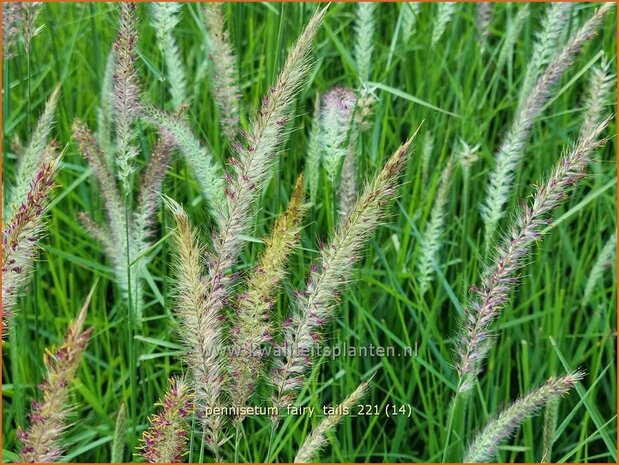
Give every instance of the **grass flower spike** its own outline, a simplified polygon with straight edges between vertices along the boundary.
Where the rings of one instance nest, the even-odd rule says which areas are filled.
[[[44,362],[47,370],[46,380],[39,386],[41,400],[32,402],[32,410],[29,415],[30,425],[26,431],[18,429],[18,437],[23,446],[19,455],[22,462],[53,462],[58,460],[63,453],[62,436],[68,426],[67,421],[72,409],[69,403],[69,391],[92,331],[91,329],[83,329],[89,304],[94,292],[93,288],[75,321],[69,327],[63,343],[59,348],[45,354]]]
[[[356,98],[353,92],[346,88],[338,87],[330,90],[323,96],[323,100],[321,112],[321,133],[320,140],[323,165],[332,184],[338,175],[342,161],[344,160],[348,151],[348,139],[351,128],[352,115],[356,104]]]
[[[30,191],[15,212],[9,222],[3,225],[2,254],[2,338],[5,336],[16,305],[19,294],[27,284],[32,271],[37,249],[36,245],[44,231],[43,215],[49,200],[59,162],[56,158],[42,166],[33,178]],[[56,145],[49,145],[45,150],[50,158],[56,154]]]
[[[443,35],[448,25],[452,20],[457,8],[458,4],[454,2],[441,2],[437,4],[437,11],[432,33],[431,45],[435,47]]]
[[[320,96],[317,92],[315,99],[315,104],[311,128],[310,131],[306,159],[306,163],[305,176],[307,180],[311,203],[316,203],[317,192],[320,180],[321,159],[320,136],[320,111],[321,101]]]
[[[340,175],[340,180],[338,192],[338,207],[340,218],[344,218],[350,214],[354,208],[358,196],[357,167],[357,141],[359,134],[359,128],[355,126],[351,128],[349,140]]]
[[[445,211],[445,206],[447,202],[452,175],[455,164],[455,158],[451,157],[448,162],[441,175],[438,191],[432,209],[430,218],[426,226],[421,243],[421,256],[418,262],[418,282],[420,291],[422,295],[427,291],[433,278],[433,270],[441,244],[441,240],[446,216]]]
[[[223,345],[221,328],[222,322],[219,312],[222,306],[222,301],[215,301],[221,294],[219,281],[207,281],[203,275],[204,267],[203,259],[205,250],[190,227],[189,220],[183,209],[171,199],[166,200],[176,222],[174,236],[176,256],[175,274],[176,280],[176,311],[181,324],[179,331],[186,346],[185,358],[189,366],[193,388],[195,395],[196,411],[201,417],[207,430],[206,442],[211,450],[217,454],[221,437],[222,417],[217,415],[200,415],[208,407],[219,406],[224,383],[225,372],[217,350]]]
[[[480,44],[481,51],[484,52],[488,49],[488,40],[490,33],[490,27],[493,17],[493,3],[489,2],[480,2],[475,4],[475,23],[477,30],[477,37]]]
[[[169,388],[160,404],[160,412],[150,418],[150,427],[143,433],[141,454],[148,463],[180,463],[183,456],[186,452],[188,440],[188,421],[192,413],[192,399],[189,388],[184,379],[172,378],[169,383]]]
[[[516,116],[497,153],[495,168],[490,174],[487,195],[487,199],[482,211],[486,227],[486,240],[489,247],[492,243],[498,224],[504,213],[504,207],[508,201],[513,182],[515,171],[520,164],[528,138],[535,120],[550,96],[553,89],[565,71],[574,61],[576,56],[586,42],[595,36],[605,16],[615,5],[607,2],[597,10],[594,14],[579,30],[575,32],[564,47],[552,60],[543,72],[517,112]]]
[[[610,65],[607,60],[603,57],[601,64],[593,68],[590,77],[587,95],[583,105],[586,111],[581,127],[580,134],[581,137],[591,133],[599,123],[606,106],[610,104],[608,97],[616,81],[616,77],[609,72]]]
[[[468,307],[457,353],[459,360],[457,366],[460,377],[460,392],[471,390],[489,347],[491,340],[490,327],[507,301],[510,293],[517,283],[517,273],[521,269],[528,254],[530,246],[541,237],[542,230],[548,223],[548,215],[562,203],[571,187],[586,174],[586,169],[593,151],[604,144],[605,140],[600,140],[600,135],[609,123],[608,119],[596,127],[593,132],[580,139],[572,149],[562,157],[544,184],[537,188],[530,205],[525,206],[518,216],[510,234],[504,237],[491,267],[482,278],[481,288],[474,290],[473,298]]]
[[[262,107],[247,135],[247,146],[237,145],[238,158],[233,161],[235,176],[229,178],[227,214],[221,219],[213,238],[213,246],[206,265],[207,276],[203,276],[202,250],[189,226],[186,214],[177,205],[171,204],[177,223],[176,239],[178,263],[177,270],[178,292],[177,311],[184,322],[182,334],[189,347],[187,357],[192,373],[198,413],[202,412],[205,407],[218,405],[224,384],[223,369],[217,351],[221,346],[221,312],[229,295],[233,277],[228,273],[236,263],[244,243],[242,236],[248,231],[251,208],[268,179],[273,162],[273,156],[284,138],[286,121],[291,115],[292,102],[304,81],[309,69],[309,55],[312,41],[327,10],[323,9],[317,12],[310,20],[306,28],[289,54],[275,85],[263,102]],[[206,442],[217,457],[221,438],[222,416],[205,414],[202,418],[207,433]]]
[[[543,385],[515,402],[501,413],[480,432],[469,446],[463,462],[470,463],[490,462],[494,460],[500,443],[511,436],[524,420],[533,415],[550,402],[560,398],[569,392],[584,375],[580,372],[576,372],[560,378],[551,378]]]
[[[373,106],[375,102],[375,98],[368,83],[371,77],[372,65],[372,54],[374,47],[375,15],[377,4],[368,2],[359,2],[356,6],[356,12],[355,29],[356,41],[354,51],[354,56],[357,67],[357,72],[359,83],[359,99],[356,112],[356,118],[362,130],[367,130],[370,126],[369,119],[373,111]]]
[[[246,289],[240,297],[237,306],[237,323],[232,332],[232,345],[237,350],[234,357],[229,360],[232,386],[230,396],[236,406],[245,406],[264,370],[264,363],[262,351],[264,345],[270,344],[273,336],[273,329],[270,323],[270,311],[274,301],[276,291],[285,275],[287,259],[298,243],[302,220],[308,206],[304,201],[303,175],[297,181],[286,211],[277,219],[269,238],[265,240],[266,247],[257,265],[247,280]]]
[[[586,283],[582,301],[583,305],[585,305],[589,303],[593,294],[596,284],[604,277],[604,273],[607,268],[611,267],[615,257],[617,242],[617,237],[616,232],[614,232],[603,247],[593,267],[590,272]]]
[[[176,109],[180,108],[182,104],[187,103],[187,86],[180,49],[173,35],[173,31],[180,19],[180,15],[183,4],[171,2],[156,2],[151,4],[152,16],[151,21],[157,35],[158,44],[165,63],[166,75],[169,85],[173,108]]]
[[[419,15],[421,7],[421,2],[403,2],[402,5],[402,41],[405,45],[409,43],[410,39],[415,31],[416,24],[418,15]]]
[[[565,2],[550,3],[546,8],[546,14],[542,23],[542,30],[538,33],[531,58],[528,63],[525,77],[521,89],[520,106],[524,100],[530,93],[532,88],[539,76],[540,71],[551,62],[559,47],[559,42],[564,31],[565,25],[569,20],[572,4]]]
[[[327,434],[336,428],[346,414],[345,412],[351,411],[363,398],[366,394],[368,387],[368,382],[362,382],[349,397],[348,396],[336,410],[337,413],[326,416],[307,438],[294,459],[294,463],[310,463],[317,455],[327,442]]]
[[[115,158],[120,179],[125,193],[131,192],[130,181],[131,176],[135,170],[133,159],[138,156],[138,149],[132,143],[134,135],[134,124],[137,118],[140,108],[139,100],[140,96],[140,91],[137,74],[134,67],[137,56],[137,38],[136,3],[121,3],[118,36],[114,44],[115,64],[113,79],[114,115],[114,120],[116,135],[116,147],[117,153]]]
[[[147,121],[156,126],[163,132],[169,135],[171,139],[180,150],[189,165],[212,214],[216,218],[221,219],[225,213],[227,200],[224,194],[224,187],[223,168],[206,145],[202,144],[193,134],[185,121],[180,115],[168,114],[151,107],[145,107],[144,116]]]
[[[209,54],[213,69],[211,80],[211,88],[219,109],[222,129],[228,140],[235,141],[240,127],[240,95],[237,62],[228,32],[225,26],[224,3],[205,3],[203,9],[204,17],[209,34],[210,50]]]
[[[60,88],[56,87],[50,96],[46,104],[43,112],[33,132],[29,143],[24,150],[20,160],[15,178],[15,185],[11,187],[7,196],[9,200],[7,204],[3,204],[3,218],[4,222],[8,222],[10,217],[26,198],[31,187],[32,180],[37,172],[41,169],[44,164],[48,163],[54,158],[54,154],[47,149],[49,142],[49,138],[55,123],[55,115],[59,94]]]
[[[311,365],[311,359],[305,355],[318,345],[321,338],[320,331],[333,316],[334,305],[345,284],[351,279],[354,265],[359,258],[362,250],[384,217],[387,206],[395,194],[398,179],[406,164],[413,141],[414,136],[400,146],[387,162],[381,172],[367,186],[352,212],[340,225],[330,243],[323,247],[318,264],[312,267],[305,291],[298,293],[291,320],[284,322],[284,346],[282,352],[286,356],[277,360],[273,378],[276,391],[274,404],[279,407],[284,407],[293,403],[297,393],[304,384],[305,376]]]

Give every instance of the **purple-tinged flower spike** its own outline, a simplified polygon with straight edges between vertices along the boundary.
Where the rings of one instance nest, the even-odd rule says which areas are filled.
[[[43,234],[44,228],[43,216],[47,206],[59,163],[59,159],[52,159],[56,153],[56,147],[53,143],[44,150],[48,153],[45,157],[53,160],[42,165],[32,180],[30,190],[23,202],[17,209],[10,220],[3,225],[2,250],[2,339],[5,337],[19,294],[29,280],[37,250],[37,243]]]
[[[150,427],[143,433],[142,444],[140,454],[149,463],[180,463],[187,449],[188,435],[189,426],[188,422],[193,410],[192,396],[189,388],[184,379],[172,378],[170,382],[170,386],[163,399],[160,403],[160,412],[150,417]]]
[[[186,212],[173,200],[166,198],[165,202],[175,218],[176,228],[173,235],[175,247],[175,270],[176,296],[175,309],[180,321],[179,334],[186,347],[185,359],[190,369],[191,381],[195,395],[195,409],[204,426],[206,444],[218,460],[223,416],[217,415],[208,415],[204,414],[206,408],[219,406],[225,380],[225,372],[219,352],[223,345],[221,311],[223,304],[220,298],[222,294],[221,287],[222,276],[209,279],[204,276],[203,260],[205,249],[199,242],[194,231],[192,231]]]
[[[45,352],[44,363],[47,370],[46,378],[40,386],[40,400],[32,403],[32,410],[29,414],[30,424],[26,431],[20,429],[17,434],[22,446],[20,453],[20,459],[24,462],[55,462],[60,458],[63,452],[62,446],[63,440],[62,436],[68,425],[67,420],[73,408],[69,403],[69,391],[93,329],[83,329],[88,308],[93,295],[95,288],[93,287],[74,322],[68,328],[63,344],[55,350]]]
[[[336,413],[326,416],[305,440],[294,459],[294,463],[310,463],[327,443],[327,435],[334,430],[348,412],[353,410],[365,396],[369,385],[369,382],[362,382],[351,395],[346,398],[335,410]]]
[[[113,264],[120,289],[126,300],[129,290],[126,269],[126,257],[127,251],[125,209],[123,201],[115,180],[106,162],[105,156],[92,133],[83,122],[76,119],[73,124],[73,135],[79,146],[80,151],[92,169],[99,183],[100,189],[104,202],[109,230],[101,228],[93,229],[89,227],[95,223],[85,213],[80,216],[85,220],[83,224],[97,239],[104,234],[110,238],[101,241],[104,246],[109,257]]]
[[[482,208],[486,231],[486,243],[489,251],[492,245],[500,221],[504,214],[504,208],[509,199],[516,170],[520,165],[524,150],[535,120],[550,97],[553,90],[567,68],[571,66],[584,44],[595,36],[605,17],[615,5],[611,3],[606,3],[598,9],[588,21],[578,30],[571,37],[560,52],[556,54],[552,60],[541,74],[532,89],[517,110],[516,116],[497,153],[495,166],[489,177],[486,200]]]
[[[297,292],[296,304],[292,316],[292,323],[284,329],[284,338],[283,357],[276,360],[273,381],[275,388],[274,406],[284,407],[293,403],[304,383],[306,374],[311,368],[312,358],[306,356],[320,344],[321,330],[333,315],[337,298],[347,283],[351,280],[355,264],[361,256],[363,249],[385,216],[388,204],[395,197],[399,176],[404,170],[415,135],[396,150],[379,174],[368,184],[352,212],[338,227],[329,244],[322,248],[320,259],[317,266],[311,269],[305,292]]]
[[[310,69],[310,56],[313,40],[326,13],[325,7],[314,14],[303,32],[289,53],[275,85],[264,98],[260,109],[254,120],[246,137],[245,145],[238,145],[234,174],[228,187],[228,213],[219,226],[218,232],[214,239],[215,254],[209,265],[209,273],[211,277],[227,272],[235,263],[245,242],[242,238],[250,226],[251,209],[269,179],[279,149],[288,133],[286,129],[287,123],[293,116],[293,103],[298,93],[305,82]]]
[[[491,462],[495,460],[498,447],[504,440],[512,436],[524,421],[535,414],[542,408],[550,402],[559,399],[568,393],[584,375],[581,371],[558,378],[550,378],[545,384],[529,393],[512,404],[487,424],[485,428],[478,434],[469,446],[464,458],[463,463],[476,463]]]
[[[30,141],[24,150],[19,162],[17,169],[15,185],[9,190],[9,198],[8,207],[3,210],[3,220],[5,223],[9,221],[10,217],[26,198],[31,187],[31,183],[33,178],[43,165],[50,162],[55,155],[46,149],[55,120],[55,113],[57,105],[60,88],[58,85],[51,94],[39,119],[30,138]]]
[[[292,103],[306,79],[309,69],[309,56],[312,42],[327,9],[321,9],[314,15],[290,52],[276,83],[264,100],[262,106],[247,135],[247,145],[237,147],[238,156],[233,164],[235,173],[230,179],[227,189],[228,203],[225,214],[217,218],[218,228],[212,240],[212,247],[207,266],[207,276],[202,275],[202,251],[189,226],[187,217],[183,210],[172,201],[168,201],[177,221],[176,237],[178,264],[177,268],[178,312],[184,322],[181,335],[188,345],[187,361],[191,368],[198,414],[204,413],[204,408],[219,403],[224,380],[224,373],[218,351],[222,346],[222,311],[230,292],[233,276],[229,274],[245,244],[243,237],[251,226],[252,209],[271,173],[275,155],[285,135],[286,122],[292,115]],[[219,457],[222,417],[218,415],[200,415],[206,432],[206,445]]]
[[[153,149],[151,157],[141,177],[137,207],[135,214],[135,232],[137,236],[136,240],[139,244],[153,236],[153,218],[159,205],[163,182],[168,169],[174,143],[173,139],[166,133],[162,132]],[[139,250],[145,250],[148,244],[137,245]]]
[[[335,87],[324,94],[322,102],[321,117],[321,126],[320,141],[322,156],[322,162],[330,180],[333,184],[337,176],[348,149],[348,140],[351,127],[352,116],[356,105],[356,97],[350,89],[343,87]]]
[[[146,106],[143,115],[145,120],[158,128],[163,133],[169,135],[179,149],[189,165],[212,214],[217,219],[224,215],[227,201],[224,192],[223,168],[206,145],[201,144],[198,138],[193,134],[186,121],[180,114],[171,114]]]
[[[115,56],[113,76],[114,120],[116,136],[116,163],[119,177],[125,193],[129,193],[131,189],[131,176],[135,170],[133,160],[138,154],[137,148],[132,144],[134,132],[134,125],[140,110],[140,89],[137,75],[135,69],[135,63],[137,56],[137,48],[136,3],[120,3],[120,14],[118,35],[113,47]]]
[[[23,21],[21,25],[21,30],[25,49],[28,54],[30,53],[31,43],[35,36],[38,35],[42,28],[36,26],[36,21],[41,9],[43,2],[22,2],[23,17]]]
[[[238,320],[232,338],[232,344],[235,349],[234,356],[229,361],[231,378],[230,396],[235,406],[245,406],[264,370],[263,346],[270,344],[270,337],[273,332],[270,321],[271,310],[278,287],[285,276],[288,257],[298,244],[301,222],[308,207],[304,198],[303,175],[299,175],[286,211],[277,219],[270,235],[265,241],[266,246],[257,265],[247,279],[246,289],[237,303]],[[237,417],[237,421],[242,421],[245,417]]]
[[[206,3],[203,8],[203,13],[209,36],[209,56],[213,66],[213,71],[211,77],[211,88],[219,110],[221,126],[226,137],[231,141],[236,139],[240,126],[240,100],[239,77],[237,62],[228,31],[225,26],[225,17],[223,9],[223,3]]]
[[[18,42],[24,16],[23,3],[19,2],[2,2],[2,54],[4,59],[7,60],[17,55],[17,53],[15,49]]]
[[[611,119],[607,119],[596,127],[594,131],[580,139],[570,152],[563,155],[545,182],[536,189],[530,205],[525,205],[516,219],[510,233],[503,237],[492,265],[483,276],[480,287],[473,292],[472,298],[467,308],[457,350],[460,393],[472,389],[491,344],[492,338],[490,326],[497,319],[511,292],[517,283],[519,270],[523,267],[530,248],[542,235],[544,227],[548,225],[548,215],[566,199],[569,191],[586,173],[587,166],[590,162],[592,152],[606,142],[599,137]]]

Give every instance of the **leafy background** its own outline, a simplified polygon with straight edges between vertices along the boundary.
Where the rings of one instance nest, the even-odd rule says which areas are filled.
[[[477,281],[484,262],[483,226],[479,211],[496,148],[514,115],[521,84],[545,4],[530,4],[531,13],[512,48],[504,48],[506,32],[522,4],[495,5],[488,53],[481,54],[475,26],[475,5],[459,4],[453,21],[434,49],[430,44],[437,5],[422,4],[414,35],[404,44],[400,31],[401,4],[379,4],[371,80],[381,83],[371,131],[363,134],[361,170],[366,178],[377,171],[389,154],[423,122],[413,157],[391,219],[371,243],[350,290],[344,293],[337,319],[326,330],[333,344],[394,346],[417,346],[418,357],[342,358],[324,361],[302,395],[305,404],[317,407],[340,402],[365,378],[375,372],[367,404],[412,404],[412,417],[350,417],[343,422],[321,459],[325,461],[439,461],[443,449],[449,403],[456,381],[452,355],[453,337],[469,286]],[[16,447],[15,426],[24,426],[30,402],[42,377],[44,347],[58,343],[94,282],[99,280],[87,322],[95,328],[73,397],[77,406],[68,439],[68,461],[107,462],[116,418],[121,402],[128,402],[137,429],[128,431],[127,445],[134,446],[171,374],[182,372],[171,297],[170,245],[165,237],[152,251],[145,323],[134,336],[127,330],[127,308],[118,298],[111,271],[97,243],[80,226],[76,214],[83,210],[103,220],[102,201],[96,184],[71,138],[70,126],[76,116],[94,127],[106,57],[115,37],[118,7],[112,3],[45,4],[38,20],[43,29],[34,40],[30,57],[24,53],[3,62],[3,176],[10,183],[16,162],[9,145],[15,135],[25,140],[55,85],[62,84],[55,134],[65,155],[42,252],[30,287],[21,301],[14,336],[3,348],[2,422],[3,456],[9,460]],[[497,337],[480,382],[457,429],[463,444],[500,408],[550,376],[580,367],[588,372],[581,389],[562,400],[553,460],[569,461],[616,461],[616,283],[610,272],[598,285],[588,306],[580,305],[585,283],[600,250],[616,226],[615,124],[607,133],[612,136],[591,167],[591,174],[555,216],[555,226],[536,248],[522,274],[522,284],[495,326]],[[321,29],[314,54],[317,65],[299,99],[293,133],[286,145],[256,221],[255,238],[269,230],[274,216],[284,208],[297,174],[303,169],[315,94],[336,85],[357,86],[354,57],[354,4],[333,4]],[[244,124],[252,116],[315,4],[227,4],[226,14],[240,69]],[[519,199],[531,193],[531,184],[543,177],[578,132],[589,69],[605,55],[616,65],[615,12],[565,76],[536,125],[516,182]],[[187,4],[175,33],[185,61],[192,99],[189,114],[192,127],[223,159],[229,152],[217,126],[219,117],[210,92],[205,28],[197,4]],[[429,216],[441,169],[452,152],[460,148],[460,139],[481,148],[468,182],[457,169],[448,199],[446,234],[434,283],[422,298],[416,285],[416,261],[420,253],[419,237]],[[148,4],[138,7],[140,17],[139,66],[145,101],[170,110],[161,56],[148,20]],[[302,283],[318,240],[325,240],[333,226],[329,209],[333,199],[323,189],[303,231],[303,249],[291,261],[288,288]],[[180,156],[176,156],[166,180],[165,194],[183,203],[206,238],[210,225],[196,183]],[[541,455],[542,417],[527,421],[516,437],[500,450],[499,461],[538,461]],[[279,430],[274,446],[280,460],[289,462],[318,417],[289,417]],[[252,418],[244,425],[248,440],[239,450],[240,461],[259,461],[265,458],[270,428],[268,418]],[[594,11],[595,4],[578,4],[565,30],[566,35]],[[423,179],[421,153],[430,136],[435,140],[428,180]],[[148,155],[155,136],[144,127],[141,146]],[[170,230],[170,216],[159,212],[161,238]],[[251,264],[261,246],[251,242],[243,261]],[[275,311],[286,313],[289,297],[284,292]],[[136,374],[128,369],[131,356],[139,361]],[[191,459],[198,460],[199,450],[192,448]]]

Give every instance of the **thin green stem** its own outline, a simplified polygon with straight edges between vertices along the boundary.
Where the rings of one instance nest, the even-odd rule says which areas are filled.
[[[129,354],[130,378],[131,391],[130,395],[131,399],[131,421],[133,422],[132,435],[132,447],[137,443],[137,432],[136,428],[137,422],[137,376],[136,349],[134,340],[136,323],[133,305],[131,279],[130,237],[129,224],[129,208],[127,200],[125,203],[125,222],[126,244],[126,266],[127,274],[128,298],[129,332],[128,344]]]
[[[276,427],[277,426],[275,421],[271,421],[271,427],[269,443],[267,454],[266,458],[265,463],[271,463],[271,458],[272,450],[274,439],[274,435]]]
[[[447,434],[444,446],[442,458],[442,463],[446,463],[447,455],[449,450],[455,415],[457,404],[460,394],[460,390],[462,383],[461,379],[457,384],[456,392],[453,398],[451,403],[447,426],[446,430]]]

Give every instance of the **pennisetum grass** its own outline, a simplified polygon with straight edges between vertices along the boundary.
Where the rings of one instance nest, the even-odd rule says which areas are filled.
[[[14,184],[6,188],[3,182],[3,227],[2,304],[2,339],[6,336],[8,327],[20,293],[28,281],[36,254],[36,245],[44,231],[43,217],[59,164],[56,143],[49,139],[55,120],[54,116],[59,94],[59,87],[55,88],[47,102],[45,108],[32,134],[29,144],[24,148],[19,150],[21,154]]]
[[[468,448],[464,458],[464,462],[471,463],[489,462],[494,459],[499,445],[502,441],[511,436],[524,420],[533,415],[550,402],[558,399],[569,392],[584,375],[580,372],[574,372],[563,377],[550,379],[545,384],[529,393],[509,406],[494,419],[489,422],[483,430],[479,432]]]
[[[439,2],[437,6],[436,16],[434,21],[431,40],[431,46],[435,47],[443,35],[447,27],[452,20],[458,5],[456,2]]]
[[[332,317],[335,309],[335,303],[344,285],[351,279],[355,263],[359,259],[361,251],[384,217],[388,203],[394,196],[399,176],[405,167],[414,138],[413,136],[398,148],[389,159],[382,170],[366,187],[352,212],[340,225],[329,243],[322,247],[320,259],[312,266],[305,290],[298,293],[291,319],[284,322],[283,357],[276,359],[273,380],[275,388],[274,405],[282,408],[295,402],[297,393],[305,383],[306,374],[311,366],[312,358],[305,355],[320,343],[322,336],[320,331]]]
[[[560,399],[557,398],[549,401],[546,405],[545,410],[543,432],[543,452],[539,463],[547,463],[551,462],[554,437],[557,422]]]
[[[482,212],[486,228],[486,243],[488,247],[492,245],[499,222],[504,213],[504,207],[509,199],[515,171],[520,164],[534,121],[551,95],[552,91],[565,71],[574,61],[576,56],[587,41],[594,37],[603,19],[615,5],[608,3],[600,7],[584,25],[572,35],[561,51],[554,56],[537,80],[531,91],[518,109],[516,115],[497,152],[495,166],[489,177],[486,201],[482,208]]]
[[[565,2],[550,3],[546,9],[546,13],[542,21],[541,30],[538,34],[534,46],[532,54],[527,66],[526,72],[520,92],[519,106],[522,106],[524,101],[530,93],[541,72],[551,61],[558,51],[559,43],[565,29],[565,25],[569,20],[572,4]]]
[[[601,116],[604,112],[606,106],[610,103],[608,98],[615,83],[615,76],[610,73],[609,67],[610,65],[604,57],[600,64],[592,69],[589,81],[587,95],[582,105],[586,110],[581,127],[580,134],[583,136],[592,132],[599,123]]]
[[[174,143],[178,147],[188,163],[212,214],[216,218],[222,218],[226,209],[226,199],[224,192],[223,168],[218,160],[214,156],[208,146],[201,143],[194,135],[186,122],[180,114],[169,114],[148,106],[144,106],[144,119],[159,128],[162,132],[166,133]]]
[[[320,96],[317,92],[315,99],[314,112],[313,114],[312,125],[310,129],[306,160],[305,178],[307,179],[308,188],[310,195],[310,202],[315,204],[320,180],[321,158],[320,135],[320,111],[321,101]]]
[[[151,4],[151,23],[156,33],[158,46],[165,64],[166,78],[168,82],[172,105],[174,109],[178,109],[184,104],[188,103],[187,98],[187,84],[184,72],[183,62],[180,49],[174,37],[173,32],[179,21],[183,4],[171,2],[155,2]]]
[[[31,423],[26,430],[18,430],[18,438],[22,445],[20,456],[22,462],[56,462],[63,454],[63,434],[69,425],[67,421],[73,409],[69,402],[69,391],[93,329],[84,329],[87,312],[94,290],[94,286],[75,320],[68,328],[63,344],[54,350],[45,353],[44,362],[47,371],[45,380],[39,385],[40,401],[32,401],[32,409],[28,416]]]
[[[363,398],[366,395],[369,383],[363,382],[336,408],[336,413],[326,416],[304,441],[295,458],[293,463],[309,463],[315,458],[327,442],[327,434],[334,430],[351,409],[353,409]]]
[[[6,336],[20,293],[26,285],[32,272],[34,261],[36,257],[37,245],[44,231],[44,225],[43,216],[46,210],[60,160],[56,158],[56,147],[54,143],[50,143],[42,152],[41,157],[49,161],[44,162],[32,176],[30,190],[24,197],[21,204],[14,210],[8,221],[3,226],[2,251],[2,338]]]
[[[360,126],[363,131],[369,129],[370,125],[369,120],[374,108],[375,98],[368,83],[369,82],[372,69],[372,56],[374,45],[375,19],[377,4],[369,2],[358,2],[356,8],[354,56],[357,68],[357,74],[359,82],[359,96],[355,113],[355,117]]]
[[[489,2],[480,2],[475,4],[475,23],[477,31],[477,38],[479,42],[482,53],[488,49],[488,41],[490,34],[490,27],[493,17],[493,3]]]
[[[187,450],[188,434],[188,421],[192,413],[192,394],[184,378],[172,378],[169,382],[169,388],[160,404],[160,411],[149,419],[150,427],[144,431],[142,439],[141,456],[149,463],[180,463]]]
[[[613,232],[598,255],[593,267],[589,273],[586,283],[582,299],[582,305],[586,306],[590,301],[596,286],[601,279],[603,278],[605,270],[611,266],[614,260],[616,251],[617,239],[616,232]]]
[[[122,403],[116,417],[116,419],[110,455],[110,463],[124,463],[123,457],[125,448],[125,436],[127,432],[127,417],[125,404]]]
[[[316,12],[290,52],[275,85],[264,99],[260,110],[246,135],[246,145],[236,145],[236,157],[230,160],[235,174],[229,175],[226,190],[228,202],[225,214],[218,219],[217,230],[213,233],[212,248],[205,263],[203,263],[203,251],[189,225],[186,214],[178,205],[170,202],[177,224],[176,240],[177,258],[177,312],[182,320],[181,335],[188,347],[186,358],[190,367],[192,384],[195,394],[196,410],[204,426],[206,444],[219,459],[219,449],[222,438],[222,417],[218,415],[204,415],[205,408],[220,405],[224,383],[224,370],[218,352],[222,342],[222,313],[227,299],[229,299],[234,276],[229,273],[237,262],[244,243],[243,236],[250,227],[251,210],[269,178],[277,151],[286,135],[286,121],[292,117],[292,103],[305,80],[310,67],[309,56],[312,42],[326,12],[323,8]]]
[[[136,8],[136,3],[121,3],[118,34],[114,44],[115,64],[112,83],[114,126],[116,138],[116,154],[115,161],[119,179],[123,188],[123,193],[128,196],[131,192],[131,177],[135,170],[134,161],[138,154],[138,148],[133,144],[134,134],[134,126],[140,110],[140,89],[137,75],[134,64],[137,58],[137,21],[135,12]]]
[[[244,406],[252,394],[264,371],[264,355],[262,351],[265,345],[270,345],[273,338],[273,329],[270,322],[271,318],[270,312],[277,288],[285,276],[287,259],[298,245],[301,222],[308,207],[305,202],[303,175],[297,181],[286,211],[277,219],[270,235],[265,241],[266,246],[257,264],[247,279],[244,291],[239,298],[236,307],[236,324],[232,331],[232,347],[236,349],[229,361],[230,381],[231,379],[230,396],[235,406]],[[244,417],[240,416],[236,421],[242,421]]]
[[[229,35],[225,25],[224,3],[206,3],[203,8],[203,13],[209,36],[209,55],[213,68],[211,76],[211,88],[219,111],[222,130],[229,141],[235,141],[240,128],[240,95],[238,69],[234,52]]]
[[[411,38],[414,33],[416,28],[417,18],[420,12],[422,2],[403,2],[402,5],[401,18],[402,16],[402,41],[404,45],[408,44]]]
[[[601,123],[590,133],[581,137],[573,148],[563,155],[545,182],[536,189],[530,204],[524,207],[515,220],[510,233],[503,237],[491,267],[484,273],[480,287],[474,290],[471,302],[467,308],[457,353],[459,360],[457,364],[460,380],[458,388],[461,393],[471,389],[491,344],[490,327],[507,301],[510,293],[517,283],[517,273],[522,267],[531,247],[541,236],[543,228],[548,224],[548,215],[559,206],[566,197],[571,187],[584,176],[594,150],[603,145],[605,141],[600,139],[601,134],[609,123],[608,119]]]
[[[353,126],[350,130],[348,145],[342,166],[340,176],[340,181],[338,191],[338,211],[341,219],[347,217],[353,210],[358,196],[357,165],[357,140],[359,136],[359,127]]]
[[[21,153],[14,184],[7,193],[8,202],[3,205],[3,220],[5,223],[9,221],[10,217],[15,211],[25,200],[31,188],[31,184],[36,172],[40,170],[44,164],[49,163],[54,156],[53,151],[50,151],[48,147],[50,136],[55,123],[55,114],[60,90],[57,86],[48,99],[43,112],[40,117],[38,122],[35,127],[29,142],[25,149]]]
[[[440,176],[440,181],[437,193],[432,208],[429,220],[423,233],[420,245],[421,251],[421,255],[418,261],[418,273],[417,277],[419,288],[421,295],[425,294],[431,284],[433,277],[433,270],[436,265],[437,259],[437,255],[441,247],[443,231],[446,217],[445,207],[448,201],[448,197],[453,171],[455,164],[455,159],[452,155],[448,161]]]
[[[2,2],[2,53],[5,60],[12,58],[17,54],[16,48],[20,37],[21,25],[24,13],[23,8],[23,3],[19,2]]]
[[[531,10],[529,5],[525,4],[518,10],[514,20],[510,22],[497,59],[497,69],[502,69],[506,63],[512,51],[520,33],[527,19],[529,18]]]
[[[339,174],[342,163],[346,157],[349,145],[349,136],[351,129],[352,118],[356,103],[356,98],[353,92],[349,89],[342,87],[336,87],[326,92],[323,97],[322,103],[320,125],[320,146],[321,158],[323,166],[331,183],[334,183]]]

